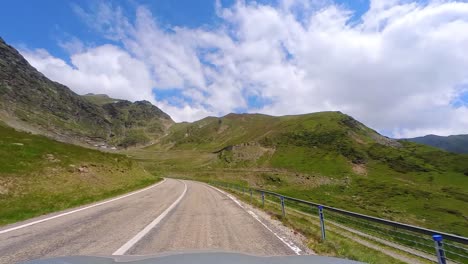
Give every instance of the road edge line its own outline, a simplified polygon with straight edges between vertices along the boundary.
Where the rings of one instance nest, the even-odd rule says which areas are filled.
[[[251,210],[247,210],[247,208],[241,204],[241,202],[231,195],[219,189],[208,184],[206,184],[206,185],[215,190],[225,195],[229,198],[236,204],[240,207],[256,220],[261,224],[269,231],[273,234],[284,244],[289,248],[297,255],[302,255],[299,253],[303,251],[296,245],[292,242],[288,242],[283,238],[280,236],[270,228],[262,221],[261,220],[259,216],[252,211]]]
[[[160,221],[166,217],[170,211],[174,209],[182,199],[185,195],[187,190],[187,183],[183,182],[185,187],[183,192],[168,208],[149,224],[132,238],[123,245],[113,253],[111,254],[114,255],[123,255],[131,248],[148,233],[152,229],[160,223]]]
[[[139,193],[148,190],[157,186],[165,182],[166,181],[165,177],[163,180],[153,185],[124,195],[105,201],[101,202],[81,208],[70,211],[53,216],[38,220],[32,222],[17,226],[9,228],[4,230],[0,230],[0,234],[8,233],[9,232],[27,227],[44,222],[64,216],[68,215],[85,210],[102,205],[122,199]]]

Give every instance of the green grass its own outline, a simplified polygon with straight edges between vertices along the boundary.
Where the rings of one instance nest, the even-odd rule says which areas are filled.
[[[334,173],[326,167],[333,168],[333,161],[328,164],[317,159],[315,164],[305,163],[308,169],[298,169],[294,166],[274,167],[227,168],[220,166],[216,154],[185,150],[160,152],[150,156],[143,151],[137,155],[148,171],[160,171],[169,175],[185,176],[197,180],[216,180],[260,188],[266,188],[283,194],[353,211],[366,214],[464,236],[468,235],[467,211],[463,209],[467,206],[467,189],[462,186],[467,186],[467,177],[453,172],[428,172],[400,173],[392,170],[385,164],[375,161],[368,164],[367,175],[363,176],[350,173]]]
[[[287,225],[311,238],[314,241],[308,245],[320,254],[326,254],[331,251],[333,255],[373,263],[380,259],[376,259],[371,256],[365,250],[357,249],[354,244],[348,245],[352,237],[357,237],[361,240],[368,241],[373,245],[377,245],[391,251],[396,251],[401,255],[411,258],[419,258],[408,253],[390,248],[386,245],[348,231],[341,228],[338,224],[351,228],[360,232],[398,244],[403,245],[407,248],[414,249],[425,253],[430,256],[435,256],[434,247],[432,238],[428,235],[424,235],[406,230],[395,228],[369,221],[354,218],[326,210],[324,210],[327,233],[327,240],[324,244],[320,238],[321,231],[318,228],[318,222],[317,209],[307,205],[288,200],[285,201],[286,211],[286,217],[282,216],[278,197],[267,195],[265,197],[265,207],[263,207],[258,193],[254,192],[252,200],[248,191],[244,192],[240,191],[241,187],[237,186],[231,184],[228,188],[221,183],[220,187],[232,192],[245,201],[270,212],[277,218]],[[444,244],[446,251],[447,257],[463,264],[464,258],[459,255],[467,253],[462,244],[446,240]],[[336,250],[342,250],[349,246],[352,253],[358,253],[354,256],[345,251],[340,253]],[[341,235],[347,234],[344,238]],[[329,235],[331,230],[332,236]],[[386,261],[385,257],[382,261]],[[337,234],[341,236],[334,236]]]
[[[256,207],[266,211],[271,217],[280,221],[286,226],[304,235],[307,239],[307,246],[319,255],[328,256],[332,256],[369,263],[404,263],[377,250],[365,246],[351,240],[349,236],[343,236],[348,232],[331,226],[327,226],[327,240],[322,242],[320,228],[317,219],[304,216],[288,209],[286,217],[282,217],[280,207],[277,203],[266,200],[265,206],[262,205],[258,195],[254,195],[252,200],[247,192],[244,196],[242,192],[226,189],[228,191],[232,193],[245,202],[251,204]]]
[[[237,183],[259,188],[268,188],[279,193],[349,210],[464,236],[468,236],[468,211],[463,209],[468,207],[468,155],[452,154],[430,147],[410,142],[397,142],[387,139],[348,116],[337,112],[324,112],[305,115],[277,117],[261,115],[232,114],[221,118],[210,117],[193,123],[175,124],[168,135],[161,139],[159,143],[143,149],[127,152],[142,163],[148,171],[156,171],[203,180],[209,179]]]
[[[271,159],[270,164],[271,162],[272,167],[289,169],[295,171],[307,173],[314,173],[319,172],[323,174],[338,177],[342,177],[348,174],[351,167],[349,163],[342,155],[338,155],[332,152],[325,151],[321,149],[315,149],[300,147],[294,147],[280,146]]]
[[[159,180],[160,178],[147,172],[136,162],[122,155],[106,153],[54,141],[42,136],[38,136],[16,131],[0,123],[0,226],[47,213],[56,211],[96,201],[144,187]]]

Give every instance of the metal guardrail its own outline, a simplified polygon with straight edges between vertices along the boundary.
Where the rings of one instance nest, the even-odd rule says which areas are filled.
[[[299,199],[282,195],[272,192],[264,190],[258,190],[252,189],[258,192],[262,192],[279,197],[283,197],[284,199],[301,203],[313,206],[322,206],[324,209],[350,216],[360,218],[366,220],[383,224],[414,232],[421,233],[427,235],[432,235],[437,234],[442,235],[445,239],[449,239],[456,242],[468,245],[468,238],[456,235],[433,230],[415,226],[384,219],[366,215],[328,206]]]
[[[445,264],[449,261],[456,263],[468,263],[468,238],[461,236],[438,231],[371,216],[353,212],[292,197],[287,196],[263,189],[248,188],[241,186],[219,182],[210,182],[211,184],[230,189],[240,191],[244,194],[250,195],[250,201],[252,202],[253,191],[261,194],[262,206],[265,205],[266,194],[278,198],[281,205],[281,212],[284,218],[286,214],[285,205],[285,201],[289,201],[301,205],[305,205],[309,208],[317,208],[321,227],[322,239],[325,240],[325,214],[334,222],[391,242],[393,244],[397,244],[418,251],[412,253],[414,255],[432,260],[437,260],[438,263]],[[431,255],[431,258],[426,257]],[[431,236],[429,238],[424,236]]]

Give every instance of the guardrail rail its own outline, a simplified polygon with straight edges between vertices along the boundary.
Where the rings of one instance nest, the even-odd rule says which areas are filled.
[[[314,210],[320,223],[322,240],[326,240],[326,222],[329,221],[335,225],[340,226],[371,237],[380,242],[382,242],[386,245],[399,249],[405,248],[407,253],[433,261],[440,264],[453,263],[468,263],[468,238],[456,235],[380,218],[353,212],[280,194],[267,190],[251,188],[243,186],[221,182],[212,182],[209,184],[250,196],[251,203],[254,193],[260,195],[262,206],[265,206],[265,200],[273,201],[281,206],[282,217],[286,217],[286,206],[313,216]]]

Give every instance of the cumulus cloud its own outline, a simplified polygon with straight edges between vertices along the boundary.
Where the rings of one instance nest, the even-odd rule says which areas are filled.
[[[21,52],[30,63],[40,71],[53,80],[57,81],[70,87],[76,92],[80,94],[93,93],[104,93],[116,98],[122,98],[130,100],[147,99],[155,102],[152,92],[154,82],[145,64],[138,60],[131,57],[128,53],[117,47],[112,45],[106,45],[95,48],[89,49],[71,56],[71,65],[60,59],[54,57],[44,50],[22,50]]]
[[[123,48],[107,45],[78,52],[71,56],[71,66],[43,51],[25,53],[28,60],[50,78],[64,83],[79,92],[101,92],[127,99],[150,99],[178,120],[193,120],[208,115],[221,115],[236,111],[259,112],[276,115],[297,114],[327,110],[340,110],[389,135],[399,137],[416,136],[430,133],[447,134],[468,133],[468,104],[453,104],[466,89],[468,82],[468,3],[445,1],[423,2],[372,0],[368,11],[360,18],[353,18],[353,11],[329,1],[284,0],[275,5],[240,1],[229,7],[223,7],[217,2],[217,14],[223,23],[215,27],[188,28],[160,25],[147,8],[138,6],[134,20],[129,19],[119,7],[101,5],[91,11],[77,8],[77,12],[91,27]],[[177,102],[157,95],[166,91],[175,91],[179,96]]]

